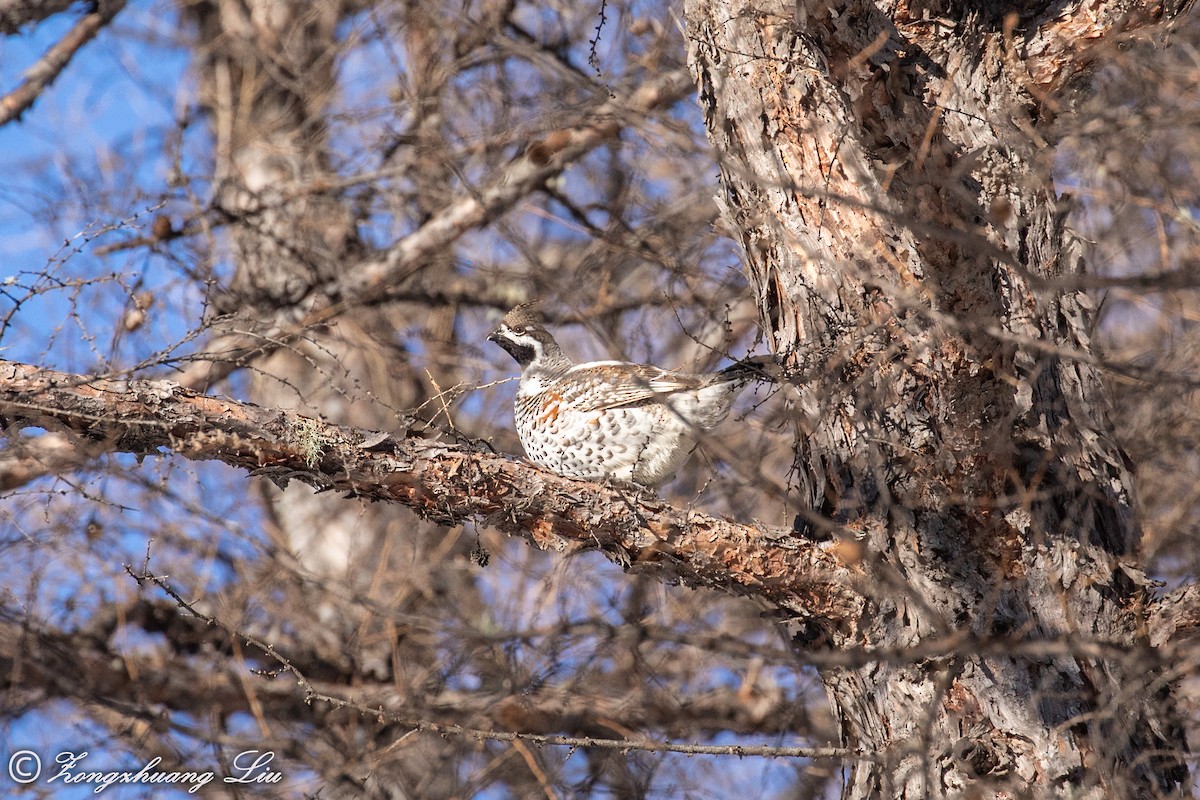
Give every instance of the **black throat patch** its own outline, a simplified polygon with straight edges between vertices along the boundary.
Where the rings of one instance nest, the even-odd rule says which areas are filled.
[[[503,337],[497,338],[497,344],[510,354],[519,365],[523,368],[529,365],[534,360],[536,353],[535,348],[527,344],[515,342]]]

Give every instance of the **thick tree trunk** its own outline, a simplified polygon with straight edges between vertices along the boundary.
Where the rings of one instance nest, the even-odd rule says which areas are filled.
[[[711,139],[722,155],[723,213],[740,236],[775,350],[822,376],[801,387],[808,413],[795,447],[806,504],[830,516],[866,545],[861,567],[871,602],[858,624],[837,632],[831,646],[895,652],[950,631],[1143,646],[1147,581],[1136,565],[1139,532],[1128,472],[1105,419],[1106,399],[1090,347],[1087,297],[1054,289],[1053,280],[1082,266],[1050,177],[1039,104],[1085,66],[1081,24],[1097,39],[1120,17],[1129,26],[1148,21],[1105,6],[1084,18],[909,19],[905,3],[805,4],[692,0],[686,9],[692,59]],[[885,659],[822,672],[846,746],[881,757],[852,765],[845,798],[951,796],[991,790],[1019,796],[1129,797],[1171,792],[1185,777],[1167,682],[1154,662],[1048,651],[1044,658],[983,657],[968,652],[920,661]],[[798,651],[813,644],[797,636]]]

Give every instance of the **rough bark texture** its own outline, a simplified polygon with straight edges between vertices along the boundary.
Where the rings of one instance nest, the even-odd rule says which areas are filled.
[[[1136,565],[1139,532],[1128,471],[1105,418],[1106,400],[1090,351],[1088,303],[1080,293],[1035,291],[1037,281],[1077,272],[1080,258],[1051,183],[1040,124],[1055,103],[1068,103],[1093,46],[1166,13],[1158,5],[1108,4],[1006,17],[980,10],[951,19],[919,14],[904,3],[796,4],[694,0],[686,8],[693,63],[712,141],[722,155],[723,213],[740,237],[776,351],[797,361],[824,360],[832,381],[811,387],[795,465],[808,501],[862,537],[871,592],[863,617],[832,644],[899,649],[957,630],[987,636],[1017,631],[1050,637],[1082,634],[1144,653],[1147,581]],[[822,672],[847,746],[888,755],[852,767],[845,798],[950,796],[997,791],[1012,796],[1132,797],[1171,792],[1187,775],[1178,758],[1186,748],[1173,724],[1169,685],[1150,658],[1033,658],[967,655],[900,664],[884,662]]]
[[[323,493],[346,492],[363,500],[397,502],[442,525],[453,525],[472,518],[527,539],[538,548],[563,553],[597,547],[625,567],[691,586],[709,586],[754,597],[826,627],[859,617],[858,598],[849,570],[832,547],[795,540],[790,531],[775,531],[678,510],[653,497],[631,498],[624,491],[560,477],[478,445],[441,442],[408,429],[385,435],[338,426],[289,412],[203,395],[168,382],[89,379],[10,362],[0,362],[0,412],[7,426],[33,426],[76,435],[82,446],[145,457],[173,451],[195,460],[216,459],[266,477],[283,486],[297,480]],[[331,503],[358,506],[327,494]]]

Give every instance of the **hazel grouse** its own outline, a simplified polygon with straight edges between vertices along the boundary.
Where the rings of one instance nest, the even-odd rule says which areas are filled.
[[[487,338],[506,350],[523,369],[515,401],[515,427],[528,457],[540,466],[563,476],[592,480],[608,480],[650,488],[667,482],[693,451],[699,438],[723,422],[738,394],[752,378],[766,379],[763,366],[769,361],[761,357],[739,362],[715,373],[696,375],[622,361],[598,361],[576,364],[570,360],[528,305],[512,309]]]

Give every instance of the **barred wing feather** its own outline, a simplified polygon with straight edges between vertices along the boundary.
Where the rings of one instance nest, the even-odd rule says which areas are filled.
[[[605,361],[578,365],[567,372],[562,378],[575,386],[577,397],[572,404],[581,411],[595,411],[630,406],[661,399],[676,392],[695,390],[711,383],[709,376],[699,376],[668,371],[654,366],[615,361]]]

